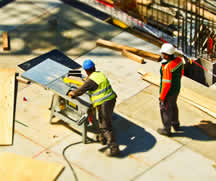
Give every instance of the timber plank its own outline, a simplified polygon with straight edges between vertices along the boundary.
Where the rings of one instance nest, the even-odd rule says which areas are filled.
[[[133,53],[139,56],[144,57],[145,57],[154,61],[155,61],[159,62],[160,60],[160,55],[158,54],[153,53],[139,49],[132,47],[127,46],[113,42],[101,39],[99,39],[96,41],[96,45],[108,48],[119,51],[125,50]]]
[[[0,69],[0,93],[1,91],[0,98],[0,145],[11,145],[12,143],[13,132],[14,114],[14,105],[15,81],[15,69]]]
[[[144,63],[144,59],[141,57],[137,55],[127,51],[128,50],[123,50],[122,53],[122,55],[126,57],[139,63],[142,64]]]
[[[207,97],[197,93],[190,89],[189,89],[182,87],[179,96],[182,98],[187,102],[191,104],[201,110],[209,114],[215,118],[216,118],[216,102],[212,100]],[[160,77],[152,73],[149,72],[144,74],[143,75],[142,78],[147,81],[155,85],[159,86],[160,84]],[[139,71],[140,74],[142,74],[142,73],[143,72]]]
[[[5,181],[52,181],[56,179],[56,178],[64,167],[65,166],[59,165],[61,164],[47,162],[45,161],[35,160],[31,158],[26,157],[14,154],[15,153],[8,153],[4,152],[0,154],[0,163],[4,163],[0,165],[0,180]]]

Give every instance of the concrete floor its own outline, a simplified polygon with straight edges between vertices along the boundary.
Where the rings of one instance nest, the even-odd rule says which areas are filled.
[[[81,136],[60,121],[53,125],[49,124],[50,111],[48,110],[53,93],[35,84],[25,85],[19,82],[18,90],[15,121],[15,131],[13,145],[0,147],[1,152],[12,152],[38,159],[61,163],[66,167],[57,179],[59,181],[65,181],[74,180],[74,173],[79,180],[162,180],[167,181],[190,180],[203,180],[216,181],[216,170],[211,166],[216,160],[214,153],[216,142],[192,126],[202,120],[208,120],[216,122],[213,118],[179,99],[180,117],[185,132],[172,138],[162,137],[154,130],[161,126],[158,103],[158,88],[140,79],[137,69],[158,73],[160,64],[149,60],[144,64],[139,64],[124,57],[118,52],[95,46],[95,41],[99,38],[111,39],[114,41],[158,53],[159,48],[133,36],[96,18],[69,6],[57,0],[18,0],[0,9],[0,31],[8,31],[11,39],[11,50],[7,52],[0,51],[0,67],[16,67],[18,72],[22,72],[17,65],[56,48],[80,64],[87,58],[93,59],[96,64],[97,69],[103,71],[108,77],[118,96],[117,104],[113,118],[114,129],[122,152],[119,158],[107,158],[100,150],[104,147],[97,143],[81,144]],[[184,84],[185,87],[190,88],[215,100],[215,90],[208,89],[188,79]],[[75,144],[66,151],[66,155],[74,170],[73,173],[61,154],[65,147],[71,143]],[[27,101],[22,100],[25,96]]]

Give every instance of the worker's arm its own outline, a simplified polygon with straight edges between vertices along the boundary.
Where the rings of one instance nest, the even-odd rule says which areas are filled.
[[[68,95],[69,96],[72,98],[79,96],[83,94],[88,91],[93,91],[97,89],[98,87],[98,86],[93,80],[89,79],[87,79],[83,85],[77,89],[69,92]]]
[[[160,96],[160,101],[164,102],[164,101],[169,90],[171,86],[172,74],[170,70],[169,66],[166,66],[168,67],[163,70],[162,85]]]

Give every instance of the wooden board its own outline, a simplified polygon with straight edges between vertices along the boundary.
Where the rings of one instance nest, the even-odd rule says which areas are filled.
[[[123,50],[122,53],[122,55],[126,57],[139,63],[142,64],[144,63],[144,59],[141,57],[137,55],[127,51],[128,50]]]
[[[14,114],[14,105],[15,81],[15,69],[0,69],[0,115],[0,145],[11,145],[12,143],[13,132]]]
[[[119,51],[126,50],[135,54],[139,56],[149,58],[147,59],[153,60],[159,62],[160,60],[160,55],[146,51],[132,47],[127,46],[113,42],[101,39],[98,39],[96,42],[96,43],[98,46],[102,46],[108,48]]]
[[[31,83],[30,82],[30,81],[19,76],[16,77],[16,78],[19,82],[27,84]]]
[[[50,163],[45,161],[35,160],[31,158],[26,157],[14,154],[15,153],[4,153],[4,152],[0,154],[0,165],[0,180],[3,181],[54,181],[64,167],[64,166],[61,165],[56,163]]]
[[[9,40],[8,33],[7,32],[3,32],[2,37],[3,35],[3,50],[9,50]]]
[[[216,118],[216,102],[212,100],[207,97],[197,93],[190,89],[189,89],[182,87],[179,96],[182,98],[187,102],[192,104],[192,105],[209,114],[215,118]],[[147,81],[154,84],[155,85],[159,86],[160,84],[160,77],[154,74],[149,72],[144,74],[142,73],[144,72],[139,71],[140,74],[143,74],[142,78]]]

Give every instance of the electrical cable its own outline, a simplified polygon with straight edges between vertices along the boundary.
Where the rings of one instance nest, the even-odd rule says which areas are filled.
[[[62,154],[65,160],[69,166],[73,174],[75,181],[79,181],[75,171],[72,166],[70,162],[67,158],[65,154],[66,150],[72,146],[82,143],[83,142],[75,142],[77,143],[73,143],[68,145],[63,149]]]

